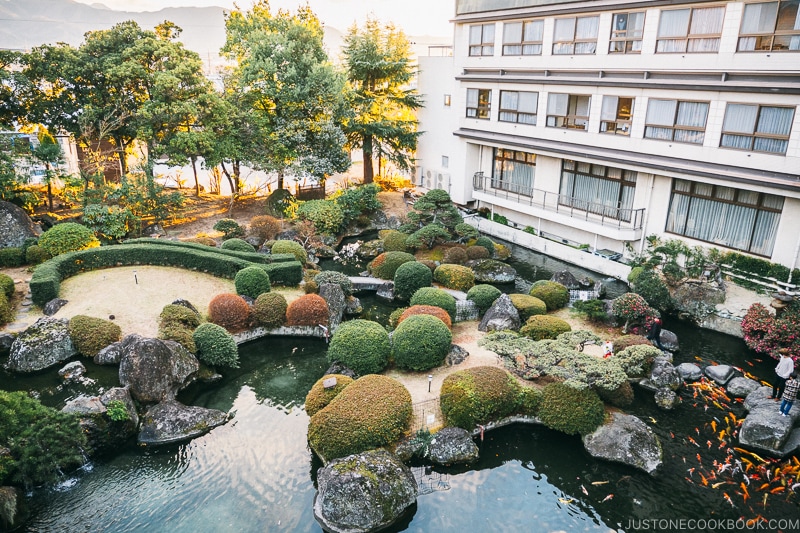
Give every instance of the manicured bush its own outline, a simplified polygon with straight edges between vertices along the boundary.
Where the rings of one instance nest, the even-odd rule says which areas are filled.
[[[318,232],[333,235],[337,234],[343,225],[344,221],[344,213],[335,201],[318,199],[304,202],[298,207],[297,215],[300,220],[306,220],[310,221]]]
[[[50,259],[50,255],[45,252],[38,244],[34,244],[27,248],[25,254],[25,263],[32,265],[37,265],[49,259]]]
[[[295,300],[289,304],[286,313],[288,326],[316,326],[320,325],[327,326],[329,322],[329,311],[327,303],[323,298],[316,294],[307,294]]]
[[[193,332],[193,338],[197,348],[197,356],[199,360],[211,366],[224,366],[232,368],[238,368],[239,362],[238,347],[232,335],[221,326],[211,323],[203,323]]]
[[[469,258],[465,249],[461,247],[452,247],[445,250],[443,257],[442,262],[446,264],[450,264],[463,265]]]
[[[339,285],[344,293],[345,297],[350,297],[353,293],[353,286],[352,282],[348,276],[338,271],[324,271],[314,276],[314,281],[318,286],[326,283]]]
[[[432,287],[424,287],[415,292],[410,299],[410,305],[430,305],[440,307],[448,313],[453,321],[455,320],[456,310],[456,301],[454,297],[446,292],[440,289]]]
[[[181,242],[189,243],[198,244],[209,247],[216,248],[217,244],[213,238],[209,237],[195,237],[189,238]]]
[[[418,249],[422,248],[433,249],[439,243],[450,240],[451,236],[449,231],[443,226],[437,223],[433,223],[425,226],[414,232],[406,241],[406,246],[413,249]]]
[[[475,242],[475,246],[480,246],[486,249],[490,257],[494,256],[495,249],[494,242],[490,238],[483,236],[477,238]]]
[[[15,284],[13,279],[9,276],[0,272],[0,292],[4,293],[6,297],[11,298],[15,291]]]
[[[256,251],[252,245],[245,241],[239,238],[234,237],[224,241],[221,246],[221,249],[226,250],[230,250],[234,251],[255,253]]]
[[[99,240],[95,237],[93,232],[87,227],[77,223],[67,222],[68,223],[57,224],[42,234],[37,244],[49,255],[53,257],[66,253],[100,246]]]
[[[669,311],[675,306],[666,283],[655,270],[646,270],[639,275],[633,285],[634,292],[644,298],[649,306],[664,312]]]
[[[327,374],[318,380],[312,387],[308,393],[305,400],[305,410],[308,416],[311,417],[328,405],[332,400],[350,384],[353,383],[353,379],[347,376],[339,374]],[[327,379],[336,378],[336,385],[326,389],[323,384]]]
[[[648,344],[636,345],[630,346],[624,349],[616,351],[613,360],[621,367],[628,377],[648,377],[656,357],[662,357],[662,351],[648,343]]]
[[[4,292],[0,292],[0,326],[4,325],[12,321],[14,317],[14,313],[8,298]]]
[[[454,228],[454,232],[458,237],[459,242],[464,242],[470,239],[475,238],[479,236],[478,230],[474,227],[469,224],[465,223],[459,223]]]
[[[441,264],[434,272],[434,280],[448,288],[464,292],[468,291],[475,283],[475,279],[474,272],[469,268],[465,266],[454,264]]]
[[[562,284],[552,281],[542,281],[535,282],[528,295],[541,299],[545,303],[548,311],[556,310],[565,307],[569,302],[569,290]]]
[[[417,261],[428,267],[431,272],[432,274],[438,266],[438,265],[435,260],[425,259],[424,259]]]
[[[251,266],[244,268],[236,273],[234,280],[234,284],[236,289],[237,294],[249,297],[255,299],[261,294],[269,292],[271,288],[270,280],[269,276],[264,269],[259,266]]]
[[[573,303],[573,309],[578,312],[584,314],[589,321],[595,323],[600,323],[605,322],[608,318],[608,314],[606,310],[606,305],[604,301],[596,299],[589,300],[578,300]]]
[[[523,294],[510,294],[509,297],[512,303],[519,313],[521,321],[525,321],[529,318],[536,315],[543,315],[547,313],[547,306],[543,301],[535,297]]]
[[[197,349],[193,335],[193,330],[185,326],[178,323],[167,323],[159,326],[158,335],[159,339],[174,341],[179,343],[187,350],[192,353],[196,353]]]
[[[281,230],[281,223],[277,218],[267,215],[261,215],[251,218],[248,230],[251,235],[258,238],[262,242],[273,239]]]
[[[230,331],[239,331],[243,329],[247,326],[250,312],[249,307],[245,300],[239,295],[227,293],[223,293],[215,296],[209,303],[208,312],[208,320],[213,323],[222,327]]]
[[[612,300],[612,313],[616,318],[625,322],[625,326],[623,327],[623,331],[627,331],[627,326],[630,325],[644,323],[648,317],[653,315],[653,310],[642,296],[634,293],[626,293]]]
[[[286,299],[281,293],[270,292],[263,293],[256,298],[251,314],[251,319],[255,325],[270,328],[282,326],[286,320],[286,313],[288,306]]]
[[[639,335],[629,334],[631,335],[624,335],[615,339],[614,342],[614,348],[617,353],[631,346],[640,345],[653,345],[645,336]]]
[[[399,323],[393,334],[392,346],[395,365],[400,368],[416,371],[424,371],[441,365],[450,350],[452,341],[452,335],[448,327],[439,319],[430,315],[413,315]]]
[[[473,301],[478,308],[481,315],[483,315],[493,304],[497,298],[499,298],[502,293],[500,290],[493,286],[488,284],[481,284],[471,287],[467,293],[466,299]]]
[[[182,305],[172,304],[167,304],[162,310],[159,316],[159,325],[164,326],[174,324],[180,325],[193,330],[200,325],[201,319],[198,313]]]
[[[223,239],[226,240],[244,236],[245,234],[244,228],[238,224],[234,219],[224,218],[216,222],[212,229],[223,233]]]
[[[494,248],[493,257],[500,261],[505,261],[511,257],[511,249],[507,246],[503,244],[498,243],[494,243]]]
[[[406,252],[408,249],[405,243],[409,236],[410,235],[396,230],[388,230],[383,238],[385,251],[397,251]]]
[[[393,280],[397,269],[403,264],[409,262],[416,261],[416,259],[412,254],[405,252],[392,251],[379,254],[367,267],[373,276],[382,279]]]
[[[634,284],[640,275],[644,272],[644,268],[640,266],[635,266],[637,267],[633,267],[627,277],[628,284]]]
[[[434,316],[434,317],[439,318],[450,330],[452,327],[452,322],[447,312],[443,309],[439,307],[427,305],[414,305],[406,309],[397,319],[396,325],[398,325],[410,316],[422,314]]]
[[[537,315],[529,318],[524,326],[520,327],[520,334],[534,340],[555,339],[560,335],[571,330],[571,326],[565,321],[556,317],[545,315]]]
[[[469,260],[476,260],[481,259],[490,258],[491,256],[490,252],[483,246],[474,245],[467,247],[466,252]]]
[[[293,254],[300,263],[304,265],[308,261],[307,253],[301,244],[295,241],[287,240],[278,240],[272,245],[271,252],[273,254]]]
[[[523,398],[521,388],[514,377],[507,371],[498,367],[480,366],[455,372],[447,376],[442,384],[440,399],[441,410],[448,426],[456,426],[470,431],[480,425],[499,420],[517,412]],[[534,399],[531,403],[536,403]]]
[[[579,434],[585,435],[595,430],[604,420],[604,404],[595,391],[588,389],[578,390],[563,383],[550,383],[544,387],[539,408],[539,418],[546,427],[571,435]]]
[[[89,357],[93,357],[101,350],[107,346],[121,339],[121,328],[116,324],[108,320],[82,315],[76,315],[71,318],[68,325],[68,332],[71,340],[75,348],[83,355]]]
[[[12,268],[22,266],[25,264],[26,258],[26,253],[24,249],[20,247],[6,247],[4,248],[0,248],[0,267],[8,267]]]
[[[556,340],[560,343],[565,345],[570,348],[575,348],[582,344],[593,344],[599,346],[603,344],[603,340],[597,335],[587,330],[576,330],[564,332],[557,336]]]
[[[336,202],[336,203],[342,211],[344,216],[344,226],[363,217],[368,218],[369,215],[380,209],[382,205],[378,198],[378,194],[380,191],[379,185],[373,183],[345,189],[337,191],[330,199]]]
[[[359,319],[343,322],[335,331],[330,341],[327,356],[329,362],[339,361],[360,375],[374,374],[380,372],[387,366],[391,352],[391,345],[389,335],[385,328],[376,322]]]
[[[396,299],[407,301],[419,289],[425,287],[430,287],[433,279],[433,275],[430,269],[425,265],[420,262],[415,261],[404,263],[397,268],[394,278],[394,295]]]

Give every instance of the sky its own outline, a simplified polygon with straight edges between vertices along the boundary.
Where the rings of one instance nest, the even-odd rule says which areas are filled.
[[[330,25],[344,32],[355,22],[361,24],[369,14],[374,14],[381,22],[392,22],[408,35],[429,35],[451,37],[452,31],[449,20],[454,14],[454,0],[270,0],[270,5],[273,10],[284,8],[294,11],[298,6],[308,3],[323,23]],[[102,4],[113,10],[134,11],[155,11],[168,7],[199,7],[218,6],[233,10],[235,0],[75,0],[81,3],[90,4]],[[240,9],[246,10],[253,5],[251,0],[237,0]]]

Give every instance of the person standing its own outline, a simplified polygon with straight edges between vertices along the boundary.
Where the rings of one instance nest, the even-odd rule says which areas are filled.
[[[777,376],[773,388],[771,399],[779,400],[783,392],[786,381],[794,371],[794,362],[789,353],[788,348],[782,348],[778,350],[780,358],[775,370]]]
[[[660,318],[655,318],[652,325],[649,333],[647,339],[654,343],[661,351],[665,350],[660,341],[660,336],[662,328]]]
[[[782,416],[788,416],[798,393],[798,389],[800,389],[800,383],[797,379],[797,373],[793,372],[790,376],[790,379],[786,382],[781,404],[780,409]]]

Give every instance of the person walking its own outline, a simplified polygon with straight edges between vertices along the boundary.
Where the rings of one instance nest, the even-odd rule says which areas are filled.
[[[797,379],[797,373],[793,372],[790,376],[790,379],[786,382],[781,404],[780,409],[781,414],[785,417],[788,416],[795,400],[799,389],[800,389],[800,383]]]
[[[660,341],[660,336],[662,328],[660,318],[655,318],[652,325],[649,333],[647,339],[654,343],[661,351],[665,350]]]
[[[772,396],[769,398],[778,401],[783,393],[786,381],[795,370],[794,362],[787,348],[782,348],[778,350],[780,358],[775,370],[777,377],[773,385]]]

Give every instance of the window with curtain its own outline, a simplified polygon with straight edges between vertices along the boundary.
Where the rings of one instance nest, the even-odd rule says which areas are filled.
[[[709,102],[693,102],[672,100],[650,99],[648,103],[644,138],[698,144],[703,144],[709,106]]]
[[[467,89],[467,95],[466,116],[470,118],[486,119],[490,119],[491,103],[491,90],[487,89]]]
[[[609,96],[605,95],[603,99],[601,113],[601,117],[600,132],[628,136],[630,133],[633,111],[634,99],[626,97]]]
[[[504,23],[503,32],[503,55],[513,56],[526,55],[542,55],[543,20],[531,20],[529,21],[510,22]]]
[[[495,24],[489,24],[471,25],[469,28],[469,56],[493,56],[494,52]]]
[[[492,181],[492,187],[528,196],[533,196],[533,191],[536,161],[536,154],[504,149],[494,149],[494,163]]]
[[[609,53],[641,53],[642,39],[645,16],[645,12],[627,12],[623,13],[613,13],[612,20],[611,36],[609,48]]]
[[[738,42],[737,51],[800,51],[800,0],[782,0],[773,2],[745,4]]]
[[[637,173],[633,171],[593,164],[563,159],[561,176],[559,204],[596,214],[624,221],[630,221],[637,177]]]
[[[591,96],[585,95],[575,95],[560,93],[550,93],[548,97],[546,125],[548,127],[587,130],[588,125]]]
[[[514,91],[500,91],[500,98],[499,121],[536,125],[538,98],[538,92]]]
[[[723,6],[718,7],[694,8],[661,11],[657,38],[656,53],[705,53],[718,52],[725,10]]]
[[[596,51],[599,22],[599,16],[588,16],[585,17],[559,18],[555,20],[553,51],[553,55],[594,54]]]
[[[676,179],[673,184],[667,223],[664,231],[730,248],[768,257],[772,255],[784,201],[783,197],[769,194]]]
[[[778,154],[785,154],[788,146],[788,142],[794,117],[794,108],[788,108],[747,104],[733,104],[729,103],[726,108],[720,147]]]

